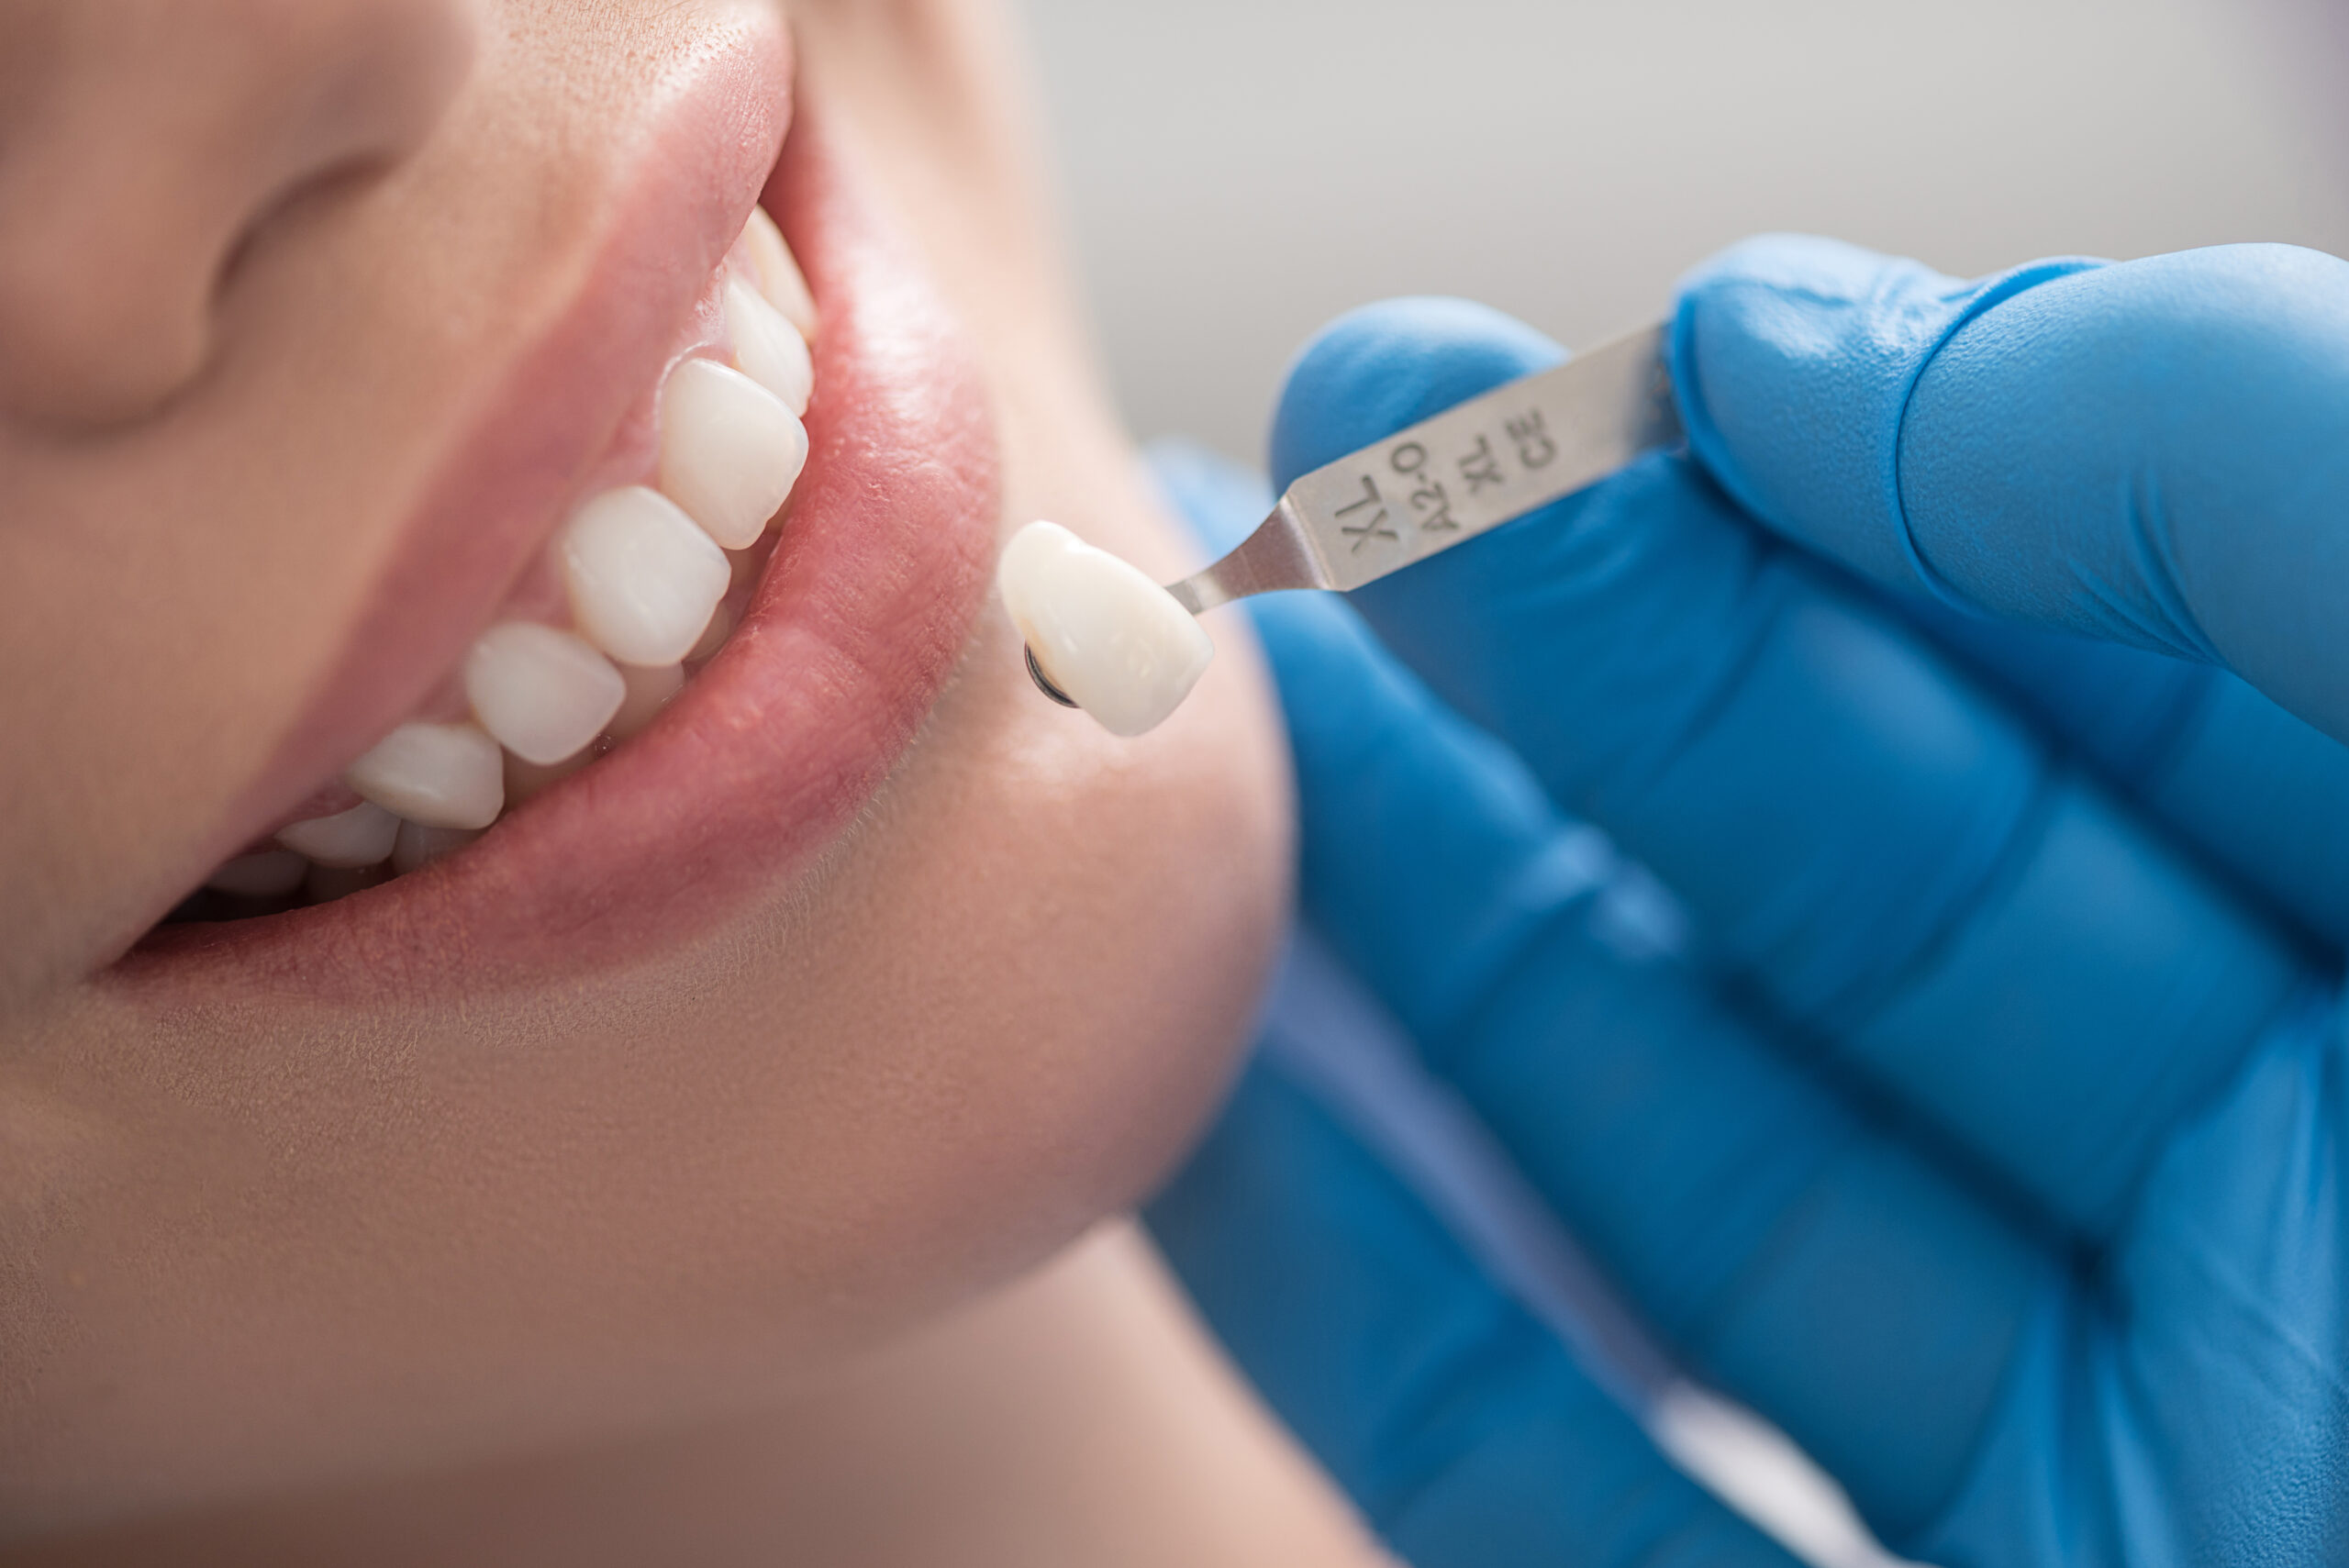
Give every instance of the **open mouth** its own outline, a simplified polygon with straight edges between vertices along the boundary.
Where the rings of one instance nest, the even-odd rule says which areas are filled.
[[[893,768],[952,669],[984,592],[996,521],[993,446],[975,370],[918,268],[879,217],[841,143],[804,110],[790,121],[787,50],[751,49],[705,66],[672,130],[668,160],[741,165],[737,199],[682,204],[653,176],[533,374],[541,383],[613,361],[613,322],[633,323],[658,373],[605,396],[624,414],[547,435],[544,419],[506,454],[493,428],[416,531],[426,565],[389,574],[376,622],[417,621],[417,583],[434,584],[433,631],[370,638],[271,773],[235,849],[115,970],[127,984],[267,961],[326,989],[362,995],[430,975],[484,978],[613,962],[695,930],[791,873],[843,828]],[[656,242],[664,204],[692,207],[691,251],[719,259],[666,287],[683,306],[650,313],[628,291],[680,271]],[[511,510],[518,470],[540,483],[534,518],[484,548],[465,508]],[[765,163],[730,145],[763,119],[769,127]],[[446,612],[452,571],[486,615]]]
[[[807,459],[817,316],[803,273],[770,216],[755,207],[696,309],[697,341],[667,370],[651,411],[651,440],[630,429],[622,443],[631,482],[607,486],[578,506],[439,691],[301,806],[270,837],[219,866],[177,916],[236,918],[336,899],[423,867],[474,841],[507,811],[644,732],[689,679],[718,653],[740,617]]]

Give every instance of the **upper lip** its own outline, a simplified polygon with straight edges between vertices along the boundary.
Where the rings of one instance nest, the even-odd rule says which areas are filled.
[[[994,448],[975,363],[908,251],[877,212],[847,150],[817,106],[790,99],[788,50],[756,38],[707,56],[664,130],[670,140],[611,225],[590,284],[519,373],[496,417],[445,472],[408,533],[342,663],[236,827],[249,834],[363,749],[457,661],[529,554],[543,546],[622,408],[659,370],[700,284],[731,241],[755,193],[785,230],[824,310],[808,462],[785,532],[728,647],[672,704],[653,730],[517,810],[465,852],[362,895],[257,920],[160,928],[111,971],[122,985],[298,972],[304,990],[362,999],[433,986],[508,983],[636,958],[705,927],[792,873],[837,834],[886,777],[953,669],[985,592],[996,515]],[[708,176],[703,189],[674,178],[680,167]]]

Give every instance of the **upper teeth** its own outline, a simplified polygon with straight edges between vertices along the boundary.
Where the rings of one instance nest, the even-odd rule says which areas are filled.
[[[660,486],[721,546],[740,550],[755,543],[795,484],[807,454],[807,437],[798,418],[774,393],[741,373],[707,360],[687,360],[674,370],[662,395]]]
[[[278,841],[321,866],[415,869],[494,822],[506,802],[508,765],[543,780],[558,763],[578,764],[601,736],[621,740],[643,728],[685,679],[680,662],[707,656],[732,619],[718,609],[739,566],[724,553],[755,545],[789,496],[807,460],[809,441],[800,418],[812,397],[815,307],[796,262],[770,217],[754,209],[720,289],[730,365],[692,357],[676,364],[661,392],[657,488],[629,485],[594,495],[573,514],[555,547],[574,623],[571,630],[520,620],[497,624],[474,642],[462,673],[474,723],[404,723],[351,766],[345,777],[363,804],[341,814],[292,824]],[[220,890],[250,895],[292,890],[291,871],[268,854],[229,862],[214,879]]]
[[[350,767],[345,778],[366,799],[410,821],[436,828],[481,828],[494,821],[504,805],[503,762],[495,740],[471,724],[411,723],[398,727]]]
[[[391,854],[400,819],[373,802],[364,801],[349,810],[328,817],[295,822],[277,835],[283,844],[318,864],[340,867],[355,867],[374,864]]]
[[[594,740],[619,707],[627,689],[619,671],[595,648],[573,634],[531,622],[507,622],[494,628],[475,642],[463,669],[463,683],[469,702],[483,727],[508,751],[532,763],[552,764],[574,754]]]
[[[729,279],[724,291],[725,320],[737,368],[777,396],[795,416],[804,415],[813,393],[813,360],[806,340],[782,312],[740,278]]]
[[[561,547],[573,610],[582,634],[623,662],[649,665],[676,663],[690,651],[729,584],[730,568],[723,551],[676,505],[654,490],[634,486],[604,493],[584,506],[568,525]]]
[[[763,209],[754,208],[746,223],[740,240],[751,256],[761,293],[786,317],[807,340],[813,342],[818,330],[817,310],[803,274],[779,228]]]

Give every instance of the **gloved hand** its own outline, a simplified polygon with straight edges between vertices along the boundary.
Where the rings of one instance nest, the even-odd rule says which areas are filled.
[[[1591,491],[1357,593],[1256,602],[1291,725],[1301,796],[1303,915],[1377,995],[1666,1344],[1699,1374],[1776,1420],[1839,1478],[1888,1546],[1940,1565],[2309,1563],[2349,1562],[2349,1077],[2337,992],[2349,917],[2349,263],[2279,247],[2232,248],[2124,264],[2050,263],[1976,284],[1817,240],[1768,239],[1733,250],[1685,284],[1672,351],[1693,454],[1649,458]],[[1779,1551],[1670,1471],[1638,1431],[1314,1101],[1263,1065],[1149,1216],[1163,1245],[1236,1357],[1400,1552],[1426,1564],[1783,1562]],[[1561,354],[1534,332],[1478,306],[1422,299],[1370,307],[1327,328],[1292,371],[1272,441],[1276,484]],[[1684,960],[1631,956],[1592,926],[1588,880],[1553,873],[1571,813],[1598,826],[1678,894],[1697,936]]]

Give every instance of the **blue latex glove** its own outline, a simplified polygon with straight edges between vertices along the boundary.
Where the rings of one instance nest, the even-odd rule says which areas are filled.
[[[1896,1551],[1945,1565],[2349,1562],[2349,1095],[2336,980],[2348,931],[2349,264],[2285,248],[2234,248],[2121,265],[2056,262],[1976,284],[1816,240],[1768,239],[1732,250],[1685,285],[1673,350],[1694,456],[1647,459],[1598,488],[1353,595],[1260,600],[1256,617],[1288,710],[1302,795],[1303,908],[1678,1356],[1802,1441]],[[1209,1318],[1275,1404],[1407,1558],[1428,1564],[1783,1562],[1777,1551],[1669,1471],[1639,1433],[1310,1099],[1262,1065],[1150,1220]],[[1527,328],[1461,302],[1408,300],[1353,314],[1322,333],[1291,373],[1273,439],[1277,483],[1561,354]],[[1684,900],[1699,940],[1685,961],[1635,960],[1593,928],[1588,880],[1554,873],[1574,815],[1598,825]]]

